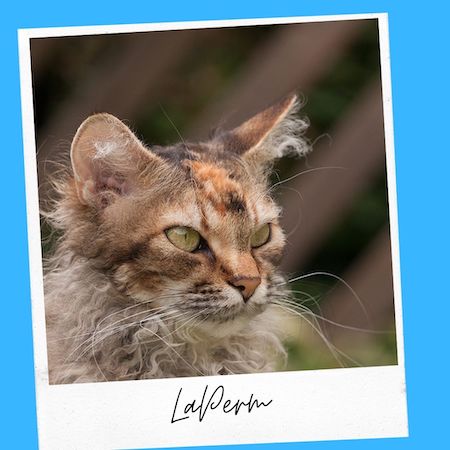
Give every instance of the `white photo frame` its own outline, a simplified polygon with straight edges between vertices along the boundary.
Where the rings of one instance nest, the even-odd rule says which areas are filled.
[[[388,18],[386,14],[353,15],[244,20],[122,25],[18,30],[26,184],[35,370],[39,440],[41,448],[124,448],[193,446],[392,437],[408,436],[403,339],[395,170],[388,35]],[[30,38],[68,36],[279,24],[362,19],[377,19],[379,28],[390,224],[393,271],[398,365],[393,366],[350,368],[261,374],[76,384],[70,385],[50,385],[48,376],[38,190],[30,47]],[[202,397],[207,400],[199,410]],[[242,402],[238,412],[234,404]],[[222,402],[217,401],[223,392]]]

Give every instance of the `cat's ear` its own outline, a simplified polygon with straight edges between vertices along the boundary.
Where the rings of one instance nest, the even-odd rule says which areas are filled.
[[[104,206],[110,203],[115,197],[132,193],[138,186],[140,173],[153,165],[157,168],[162,162],[159,157],[147,150],[128,127],[117,118],[109,114],[104,113],[91,116],[84,121],[78,129],[71,145],[71,160],[78,197],[81,203],[93,206]]]
[[[286,155],[301,156],[307,153],[309,149],[307,143],[301,136],[308,126],[307,122],[296,115],[300,107],[300,102],[295,94],[290,94],[277,103],[269,107],[251,118],[236,128],[227,133],[225,145],[238,154],[252,167],[259,171],[265,171],[267,167],[271,167],[274,161]]]

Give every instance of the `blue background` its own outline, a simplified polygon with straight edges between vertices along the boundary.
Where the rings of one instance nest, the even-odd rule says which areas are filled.
[[[72,3],[40,1],[29,4],[17,2],[3,3],[1,18],[1,141],[3,182],[1,231],[3,252],[1,260],[1,368],[2,412],[0,442],[1,448],[37,448],[37,440],[28,265],[27,239],[17,40],[17,28],[218,19],[273,17],[380,12],[389,12],[389,18],[401,257],[407,388],[410,438],[365,440],[237,447],[245,450],[251,447],[259,447],[264,450],[308,448],[315,449],[365,448],[369,449],[442,448],[448,445],[449,400],[448,341],[450,290],[447,274],[449,270],[449,164],[449,90],[450,74],[447,66],[450,47],[448,15],[445,1],[410,2],[388,1],[276,1],[269,4],[238,1],[192,3],[173,0],[152,5],[148,2],[131,0],[119,3],[78,0]]]

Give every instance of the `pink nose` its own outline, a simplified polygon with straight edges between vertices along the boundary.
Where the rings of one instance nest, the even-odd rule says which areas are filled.
[[[245,303],[252,296],[256,289],[261,283],[261,277],[253,277],[237,276],[239,277],[234,277],[227,282],[240,291]]]

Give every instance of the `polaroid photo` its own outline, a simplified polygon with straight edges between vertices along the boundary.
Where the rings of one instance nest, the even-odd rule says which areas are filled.
[[[142,448],[374,438],[407,436],[406,401],[387,14],[359,15],[34,29],[19,29],[19,42],[39,443],[42,448]]]

